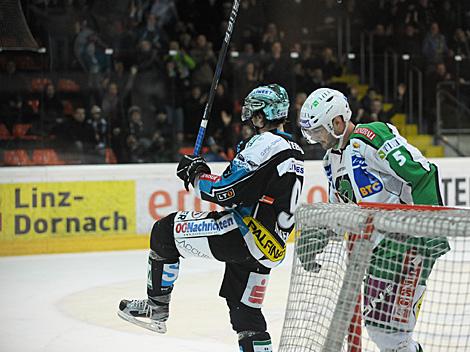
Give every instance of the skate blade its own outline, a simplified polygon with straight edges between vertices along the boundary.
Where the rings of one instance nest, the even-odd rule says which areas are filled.
[[[134,317],[123,313],[122,311],[118,311],[117,313],[120,318],[141,327],[145,328],[154,332],[160,333],[163,334],[167,332],[166,323],[164,322],[145,322]]]

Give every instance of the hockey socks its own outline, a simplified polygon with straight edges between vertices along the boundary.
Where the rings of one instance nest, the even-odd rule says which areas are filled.
[[[265,332],[243,331],[239,333],[238,332],[240,352],[273,352],[271,339],[269,333]]]

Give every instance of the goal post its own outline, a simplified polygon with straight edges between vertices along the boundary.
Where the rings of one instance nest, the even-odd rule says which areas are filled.
[[[300,352],[312,351],[331,352],[346,351],[351,352],[380,351],[378,345],[389,346],[395,336],[407,336],[419,342],[425,351],[460,351],[470,349],[470,274],[470,210],[443,207],[398,205],[366,203],[360,205],[315,203],[301,206],[296,213],[296,228],[295,249],[289,293],[279,351]]]

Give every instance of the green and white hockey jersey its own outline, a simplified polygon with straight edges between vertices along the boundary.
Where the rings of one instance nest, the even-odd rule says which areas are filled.
[[[438,205],[443,205],[440,192],[438,170],[437,166],[426,160],[418,149],[408,143],[406,139],[401,136],[393,125],[380,122],[374,122],[367,124],[361,124],[357,126],[352,134],[346,147],[342,150],[329,150],[326,154],[324,160],[324,167],[329,183],[329,201],[334,203],[341,202],[369,202]]]
[[[342,150],[329,150],[326,154],[324,160],[324,167],[329,183],[329,201],[334,203],[343,202],[370,202],[433,205],[443,205],[439,186],[440,182],[437,166],[427,161],[418,149],[408,143],[406,139],[401,136],[393,125],[380,122],[374,122],[367,124],[361,124],[356,127],[350,138],[346,147]],[[369,273],[385,279],[391,279],[396,275],[390,263],[401,263],[405,252],[415,247],[425,260],[421,281],[423,286],[436,259],[451,249],[445,237],[409,237],[403,242],[378,236],[375,240],[375,247],[370,266]],[[395,265],[396,272],[401,272],[401,267]]]

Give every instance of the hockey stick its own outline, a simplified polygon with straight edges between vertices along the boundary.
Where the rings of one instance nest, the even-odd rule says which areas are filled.
[[[211,85],[207,103],[206,104],[200,126],[194,148],[193,155],[200,155],[201,150],[210,113],[211,112],[216,90],[218,85],[226,55],[232,34],[235,22],[238,12],[240,0],[234,0],[230,17],[225,36],[219,55],[213,79]]]

